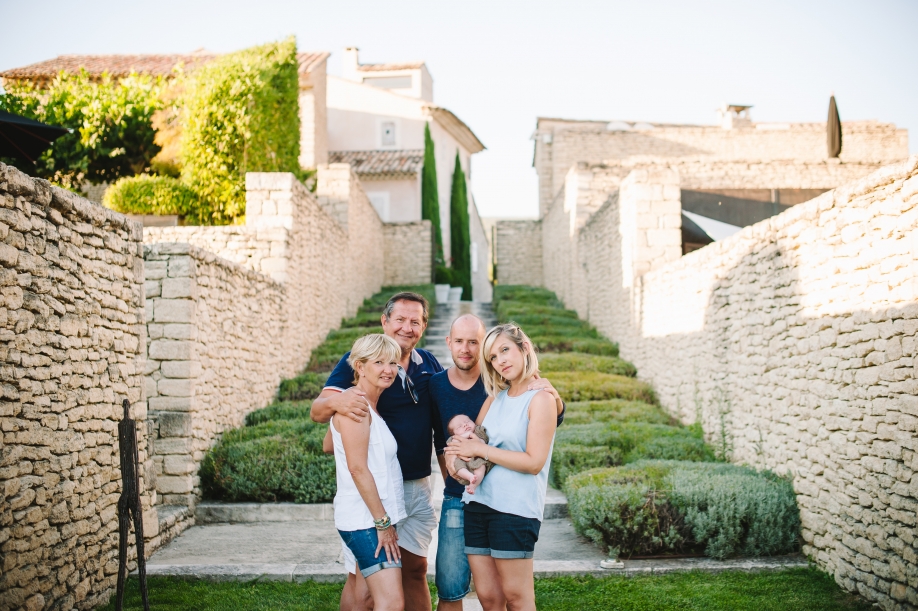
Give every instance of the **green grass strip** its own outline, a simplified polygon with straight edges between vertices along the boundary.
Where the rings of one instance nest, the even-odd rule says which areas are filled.
[[[854,595],[843,592],[830,576],[813,567],[752,573],[735,571],[714,574],[697,572],[631,577],[612,576],[603,578],[574,577],[535,580],[536,601],[540,611],[814,611],[866,611],[872,608],[870,604]],[[266,582],[215,582],[166,578],[149,578],[150,608],[155,611],[337,611],[343,584]],[[127,583],[124,610],[142,610],[137,581],[133,577]],[[114,611],[113,600],[99,611]],[[436,601],[436,588],[431,585],[432,600]]]

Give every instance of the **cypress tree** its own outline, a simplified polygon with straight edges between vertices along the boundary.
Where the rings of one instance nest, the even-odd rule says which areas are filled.
[[[434,234],[435,250],[434,255],[436,264],[442,266],[443,262],[443,252],[438,193],[436,169],[434,151],[434,145],[430,133],[429,125],[425,125],[425,141],[424,158],[422,174],[422,219],[430,220]]]
[[[451,252],[453,275],[455,283],[463,287],[463,299],[472,300],[471,277],[471,264],[469,216],[469,208],[465,173],[461,166],[459,152],[457,150],[452,183],[450,209]]]

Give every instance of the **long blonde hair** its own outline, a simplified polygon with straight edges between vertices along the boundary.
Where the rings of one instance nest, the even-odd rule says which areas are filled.
[[[530,339],[516,323],[510,322],[493,327],[486,335],[480,357],[482,377],[487,393],[491,396],[495,396],[501,391],[510,387],[510,381],[505,379],[494,369],[489,357],[491,349],[500,336],[504,335],[516,345],[524,355],[524,363],[523,378],[525,379],[532,376],[538,372],[538,359],[533,344]]]
[[[354,371],[354,384],[358,384],[359,376],[355,366],[358,362],[364,363],[381,358],[385,360],[393,360],[397,362],[401,357],[401,348],[395,340],[385,334],[368,334],[357,339],[354,343],[347,361]]]

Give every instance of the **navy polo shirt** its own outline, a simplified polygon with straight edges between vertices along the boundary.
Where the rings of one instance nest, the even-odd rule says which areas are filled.
[[[414,402],[401,376],[397,377],[391,386],[383,391],[376,406],[379,413],[386,423],[398,444],[397,457],[405,480],[420,479],[431,475],[432,429],[432,408],[430,400],[429,383],[434,374],[444,370],[432,353],[422,349],[413,349],[406,374],[414,384],[418,402]],[[353,386],[354,372],[347,362],[350,352],[344,355],[328,378],[324,388],[344,391]]]
[[[447,371],[435,375],[431,378],[429,387],[431,404],[433,409],[434,435],[434,446],[438,455],[442,454],[449,434],[447,427],[450,420],[458,415],[463,414],[476,421],[482,407],[488,396],[480,376],[473,386],[467,390],[456,389],[450,382]],[[446,476],[444,495],[461,498],[465,487],[454,480],[451,475]],[[563,422],[565,409],[563,409],[557,420],[558,427]]]

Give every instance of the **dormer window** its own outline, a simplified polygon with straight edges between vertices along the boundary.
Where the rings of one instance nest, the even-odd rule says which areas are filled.
[[[396,126],[395,121],[382,121],[380,124],[381,134],[381,138],[380,142],[382,147],[396,147]]]

